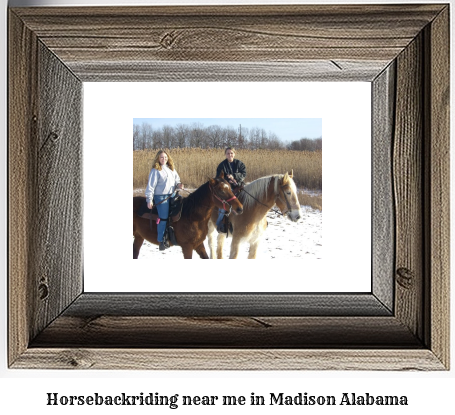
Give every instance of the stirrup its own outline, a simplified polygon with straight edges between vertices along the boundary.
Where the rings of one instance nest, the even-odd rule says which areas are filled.
[[[226,226],[224,223],[220,223],[222,224],[218,225],[217,229],[218,233],[227,233]]]
[[[159,243],[159,250],[162,251],[163,251],[169,248],[170,247],[168,243],[166,242],[168,241],[163,241]]]
[[[178,245],[177,242],[175,235],[175,232],[173,227],[169,225],[167,230],[168,234],[168,240],[174,245]]]

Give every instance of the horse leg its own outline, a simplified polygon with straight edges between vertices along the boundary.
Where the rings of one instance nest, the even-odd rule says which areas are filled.
[[[255,230],[251,235],[249,239],[249,243],[250,245],[249,250],[248,259],[256,259],[257,254],[257,250],[259,246],[265,230],[267,226],[267,222],[265,219],[258,223],[258,224]]]
[[[181,246],[184,257],[184,259],[192,259],[193,247],[190,245],[186,244]]]
[[[201,259],[209,259],[209,257],[206,251],[205,247],[203,243],[201,243],[197,248],[196,246],[195,250],[199,255]]]
[[[217,255],[217,259],[223,259],[223,248],[226,237],[226,234],[222,233],[219,233],[217,239],[217,250],[216,248]]]
[[[240,238],[235,238],[235,236],[234,236],[231,243],[231,246],[229,259],[237,259],[240,245]]]
[[[215,259],[216,248],[215,241],[216,241],[215,226],[211,219],[210,221],[209,219],[208,226],[208,243],[210,254],[210,259]]]
[[[135,236],[133,244],[133,259],[138,259],[139,252],[142,245],[145,239],[138,235],[136,236]]]
[[[250,244],[248,259],[256,259],[257,251],[257,250],[259,246],[259,240],[257,240]]]

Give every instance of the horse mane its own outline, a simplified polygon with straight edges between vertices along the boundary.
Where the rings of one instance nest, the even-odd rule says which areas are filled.
[[[208,183],[207,181],[193,192],[183,199],[182,215],[187,215],[193,211],[194,207],[199,205],[206,198]]]
[[[259,199],[264,193],[267,198],[267,193],[271,180],[274,180],[274,189],[275,195],[278,191],[278,186],[279,180],[285,176],[282,174],[276,174],[259,178],[248,184],[244,188],[247,192],[240,192],[239,199],[245,208],[251,207],[257,202],[254,198]],[[245,193],[248,192],[249,194]]]

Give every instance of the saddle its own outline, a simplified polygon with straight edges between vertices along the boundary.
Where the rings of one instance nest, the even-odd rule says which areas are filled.
[[[150,220],[150,228],[152,228],[152,224],[158,220],[158,219],[166,221],[166,228],[164,237],[165,241],[170,241],[173,245],[177,245],[173,227],[171,226],[171,222],[173,223],[178,221],[181,217],[183,205],[183,198],[179,193],[175,196],[170,198],[170,205],[169,214],[168,218],[159,218],[159,217],[156,205],[153,205],[151,210],[148,208],[146,199],[139,209],[138,212],[139,217]]]
[[[178,194],[170,199],[170,203],[169,218],[159,218],[162,220],[167,220],[170,218],[172,222],[177,222],[181,217],[182,210],[183,206],[183,197]],[[137,213],[139,217],[151,220],[156,221],[159,217],[156,205],[152,205],[152,209],[148,209],[146,199],[140,207]]]

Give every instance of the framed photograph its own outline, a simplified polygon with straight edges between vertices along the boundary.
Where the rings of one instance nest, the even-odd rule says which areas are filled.
[[[9,368],[91,369],[410,370],[449,370],[449,4],[402,5],[356,5],[14,8],[9,10]],[[352,218],[352,230],[359,226],[370,229],[359,245],[370,247],[366,252],[349,252],[353,259],[333,261],[330,277],[362,274],[368,282],[368,289],[345,290],[329,282],[329,271],[309,272],[309,278],[325,281],[326,290],[262,289],[236,283],[234,289],[151,289],[87,289],[85,274],[91,272],[116,286],[116,280],[132,281],[135,274],[130,255],[127,267],[112,270],[98,248],[108,243],[111,230],[131,224],[131,214],[126,219],[110,214],[122,205],[123,192],[114,190],[116,183],[109,183],[109,173],[87,174],[84,165],[94,153],[85,144],[106,140],[99,134],[91,137],[83,124],[87,113],[101,112],[101,105],[89,108],[84,96],[91,83],[105,84],[107,95],[118,86],[157,86],[150,99],[165,102],[165,95],[173,96],[172,106],[187,97],[186,88],[200,83],[216,90],[227,84],[259,85],[269,93],[271,102],[290,85],[328,83],[367,84],[370,94],[369,138],[353,141],[369,150],[366,166],[357,173],[369,179],[370,202],[358,211],[370,213],[369,225]],[[263,272],[265,279],[278,280],[284,269],[302,277],[308,270],[282,260]],[[221,266],[225,276],[238,270],[246,261],[238,260],[232,268],[219,261],[194,262],[204,275]],[[150,262],[157,271],[179,272],[174,263],[165,266]],[[133,105],[129,99],[111,108],[113,123],[118,110]],[[98,195],[92,196],[85,183],[99,181]],[[353,118],[365,118],[361,108],[351,108]],[[84,199],[99,202],[88,212]],[[86,231],[88,216],[96,211],[95,219]],[[334,225],[335,232],[341,234],[347,224]],[[201,117],[207,114],[183,115],[177,111],[175,117]],[[131,116],[126,141],[131,145]],[[126,175],[130,181],[131,164],[125,165]],[[117,147],[114,137],[104,148]],[[337,123],[327,123],[336,130]]]
[[[217,167],[225,157],[225,146],[235,146],[235,158],[246,165],[245,186],[237,197],[246,207],[241,215],[229,214],[233,229],[227,236],[216,233],[217,208],[213,213],[204,245],[207,255],[218,257],[217,245],[223,246],[223,257],[254,258],[258,260],[236,265],[233,272],[220,271],[223,267],[211,261],[179,263],[184,257],[180,244],[160,252],[154,230],[143,242],[142,233],[148,235],[151,219],[133,215],[133,258],[136,254],[139,260],[132,263],[125,253],[131,250],[131,223],[118,219],[131,217],[131,201],[123,197],[115,197],[115,208],[103,210],[103,221],[117,224],[104,230],[103,242],[99,243],[99,207],[100,181],[86,179],[84,187],[84,289],[88,292],[294,292],[371,292],[371,247],[363,242],[371,239],[371,85],[367,82],[243,82],[207,83],[199,82],[177,83],[84,83],[84,177],[98,177],[100,171],[108,172],[108,181],[115,184],[116,194],[131,193],[131,176],[125,173],[133,171],[133,197],[142,203],[138,208],[146,217],[144,196],[153,161],[160,148],[166,148],[185,189],[179,193],[186,197],[216,175]],[[181,232],[186,235],[190,215],[187,219],[173,223],[178,243]],[[274,185],[282,182],[286,173],[292,174],[286,193],[276,193]],[[340,278],[337,268],[348,268],[353,261],[357,262],[357,268]],[[302,151],[288,148],[320,145],[321,149]],[[322,182],[325,190],[324,227],[322,221]],[[157,261],[166,261],[160,265],[165,278],[157,278]],[[131,153],[131,140],[134,136],[132,164],[125,156]],[[356,178],[352,189],[345,184],[350,177]],[[296,272],[283,272],[283,261]],[[351,204],[344,201],[355,198],[355,215]],[[166,272],[170,260],[176,272]],[[192,258],[198,260],[200,255],[194,250]],[[134,277],[125,279],[120,276],[129,273]],[[205,201],[200,208],[209,209]],[[324,273],[325,278],[313,278]],[[248,232],[238,233],[240,227]],[[322,163],[329,167],[322,171]]]

